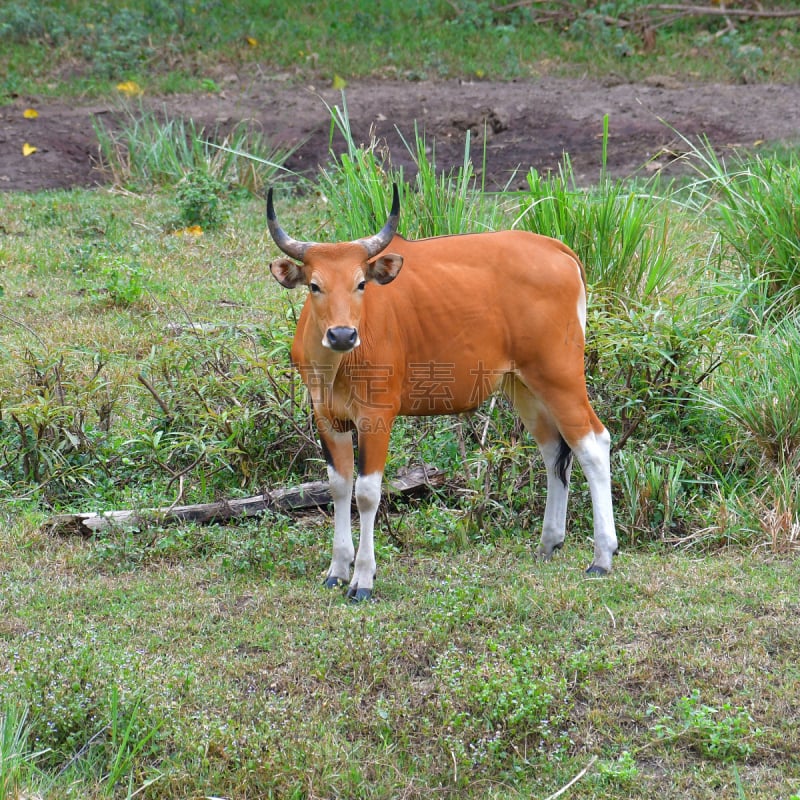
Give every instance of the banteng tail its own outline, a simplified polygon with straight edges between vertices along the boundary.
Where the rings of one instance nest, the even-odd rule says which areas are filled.
[[[559,452],[556,461],[555,472],[566,488],[568,481],[569,470],[572,462],[573,454],[571,449],[565,440],[561,436],[559,446]]]

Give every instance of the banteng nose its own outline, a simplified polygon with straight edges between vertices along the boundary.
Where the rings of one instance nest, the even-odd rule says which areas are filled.
[[[328,329],[326,335],[328,344],[333,350],[345,352],[352,350],[358,343],[358,332],[356,328],[340,326],[334,327]]]

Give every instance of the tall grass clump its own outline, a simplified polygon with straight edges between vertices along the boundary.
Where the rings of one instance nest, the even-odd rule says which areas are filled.
[[[4,704],[0,709],[0,800],[12,800],[16,798],[31,796],[26,793],[32,789],[34,784],[42,784],[42,777],[35,764],[36,760],[46,753],[46,750],[35,752],[31,745],[31,727],[28,720],[29,710],[25,707],[21,708],[10,704]]]
[[[692,211],[706,216],[718,233],[729,255],[733,258],[742,286],[738,290],[748,310],[760,318],[776,313],[780,314],[800,306],[800,172],[800,162],[792,153],[786,159],[775,156],[735,156],[729,166],[707,142],[700,146],[690,143],[690,157],[699,177],[688,188],[686,204]]]
[[[346,152],[333,157],[331,164],[320,173],[319,186],[330,202],[328,215],[330,236],[339,240],[360,238],[378,221],[381,225],[388,215],[391,196],[391,183],[398,183],[402,188],[401,229],[408,238],[420,238],[491,229],[498,225],[497,205],[486,197],[478,183],[470,152],[470,136],[466,137],[463,162],[460,166],[447,172],[437,171],[434,145],[429,148],[424,134],[415,127],[414,141],[403,141],[415,164],[416,172],[412,179],[406,180],[403,170],[392,166],[388,151],[374,137],[366,144],[357,144],[353,136],[345,99],[341,105],[331,109],[331,143],[336,130],[346,143]]]
[[[466,137],[462,165],[447,172],[437,173],[435,158],[435,142],[430,149],[430,156],[425,138],[415,124],[415,135],[413,144],[406,141],[406,147],[413,158],[417,169],[416,176],[412,186],[415,191],[408,208],[409,215],[414,221],[415,231],[409,235],[418,238],[467,232],[477,224],[474,218],[479,206],[479,196],[475,190],[476,177],[470,155],[470,135],[468,130]]]
[[[292,149],[271,145],[263,135],[245,122],[237,125],[230,132],[207,131],[192,119],[170,118],[165,111],[162,115],[141,105],[123,107],[118,125],[107,126],[92,118],[103,163],[117,184],[137,187],[174,186],[190,175],[200,173],[231,188],[257,193],[280,172]]]
[[[706,402],[719,411],[735,426],[744,442],[755,446],[754,457],[759,464],[800,470],[800,395],[797,390],[800,380],[800,315],[793,314],[773,326],[767,326],[749,342],[749,346],[729,362],[727,369],[719,373],[713,384],[704,395]]]
[[[522,208],[515,226],[562,240],[574,249],[584,264],[589,282],[593,287],[624,297],[645,301],[656,298],[676,281],[677,273],[673,230],[668,193],[663,191],[656,178],[639,188],[620,180],[610,180],[605,171],[608,122],[607,117],[604,124],[603,165],[598,185],[588,190],[578,188],[569,158],[565,156],[557,175],[543,176],[532,168],[527,177],[529,192],[522,199]]]
[[[416,171],[406,205],[409,225],[413,224],[413,228],[407,228],[409,236],[417,238],[494,230],[504,226],[505,222],[501,218],[501,207],[493,196],[486,193],[484,185],[479,180],[472,157],[470,130],[466,133],[462,164],[446,172],[437,172],[435,142],[429,146],[426,137],[415,124],[413,143],[404,139],[404,143],[415,164]],[[484,168],[486,154],[484,149],[482,156]],[[482,167],[480,174],[486,174]]]
[[[352,240],[368,235],[377,220],[381,226],[389,214],[392,192],[392,182],[403,184],[402,169],[394,171],[389,162],[389,153],[373,136],[366,145],[358,145],[353,135],[344,96],[342,104],[329,109],[331,115],[330,132],[331,163],[321,170],[318,181],[319,188],[330,204],[326,211],[325,240]],[[337,131],[344,140],[347,150],[338,156],[333,153],[333,144]]]
[[[797,488],[800,475],[800,402],[796,389],[800,376],[800,321],[795,313],[774,324],[766,325],[755,335],[748,337],[737,351],[732,345],[723,368],[698,393],[700,404],[706,408],[706,436],[698,437],[698,445],[714,468],[710,474],[719,495],[714,529],[738,527],[737,539],[765,545],[778,553],[796,549],[800,544],[800,494]]]

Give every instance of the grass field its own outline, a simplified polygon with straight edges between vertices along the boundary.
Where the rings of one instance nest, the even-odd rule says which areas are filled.
[[[0,196],[0,798],[171,798],[795,798],[800,797],[800,596],[798,592],[800,421],[797,305],[800,168],[794,148],[721,161],[711,149],[695,149],[696,177],[680,184],[600,181],[590,192],[575,188],[566,162],[560,176],[528,174],[528,191],[490,195],[480,192],[468,162],[460,173],[440,179],[417,142],[419,176],[403,185],[402,233],[414,236],[516,226],[561,237],[580,252],[592,286],[586,368],[594,405],[614,435],[613,488],[622,550],[611,577],[588,579],[590,504],[583,476],[575,472],[566,547],[547,565],[533,557],[543,508],[544,476],[530,443],[502,400],[466,417],[398,422],[387,472],[425,461],[448,471],[448,485],[421,500],[394,502],[379,519],[376,601],[355,606],[319,584],[329,558],[331,521],[325,514],[273,515],[231,526],[143,524],[86,538],[53,532],[46,523],[55,513],[210,501],[324,476],[304,391],[288,363],[288,348],[303,292],[287,293],[267,273],[272,256],[258,191],[277,180],[274,168],[243,171],[213,150],[176,143],[173,128],[134,126],[106,147],[117,181],[113,188]],[[104,54],[153,47],[125,76],[163,90],[202,84],[205,60],[244,35],[240,60],[282,38],[289,69],[385,75],[376,60],[344,35],[324,37],[312,62],[297,52],[311,25],[328,25],[330,13],[285,12],[275,26],[265,7],[128,4],[126,28],[106,5],[87,28],[85,3],[6,5],[0,12],[6,92],[104,93],[117,78],[98,72]],[[584,70],[580,30],[531,29],[513,12],[499,20],[485,3],[378,9],[354,3],[340,9],[340,21],[360,20],[378,47],[393,28],[398,76],[416,64],[431,77],[475,72],[469,48],[437,67],[425,36],[439,35],[438,52],[451,54],[449,35],[470,43],[469,27],[514,53],[518,37],[552,34],[537,63],[565,73]],[[281,220],[293,232],[355,238],[384,216],[392,179],[377,149],[354,145],[313,182],[278,181]],[[761,49],[759,78],[783,77],[799,35],[796,20],[739,24],[740,38]],[[677,49],[624,56],[622,70],[695,69],[679,56],[690,40],[721,49],[725,37],[702,40],[704,22],[690,18],[658,35]],[[722,80],[738,80],[731,63],[707,60],[701,47],[697,59]],[[422,20],[417,38],[406,13],[447,15],[438,28]],[[279,161],[266,142],[244,140],[236,146]],[[552,25],[597,25],[594,8]],[[58,45],[49,64],[37,49],[51,39]],[[136,20],[151,24],[149,38],[136,39]],[[615,18],[631,10],[620,2],[603,12]],[[507,62],[496,74],[524,78]],[[603,35],[631,37],[608,22]]]
[[[450,78],[523,79],[546,75],[606,75],[635,80],[654,73],[698,80],[743,81],[797,81],[800,40],[796,18],[781,15],[797,11],[791,0],[776,0],[758,8],[749,0],[732,5],[766,14],[756,19],[725,18],[709,3],[712,14],[682,14],[633,1],[509,3],[502,7],[478,0],[449,3],[442,0],[418,0],[402,4],[383,2],[368,6],[359,0],[297,4],[288,0],[241,0],[235,3],[135,0],[122,4],[76,0],[66,3],[44,0],[8,1],[0,13],[0,96],[102,94],[121,81],[135,81],[151,93],[222,90],[225,71],[240,65],[257,64],[265,73],[293,79],[333,80],[372,76],[413,80]]]
[[[130,756],[131,766],[117,791],[151,785],[142,794],[157,797],[547,797],[588,768],[570,797],[788,797],[798,788],[798,698],[796,566],[789,561],[733,552],[712,557],[639,551],[624,554],[611,580],[588,580],[580,575],[591,548],[578,538],[558,561],[536,568],[529,539],[519,536],[442,553],[420,548],[404,553],[382,552],[380,601],[356,607],[319,588],[316,572],[324,564],[328,529],[314,520],[229,530],[181,530],[147,535],[150,544],[55,540],[17,522],[3,534],[3,598],[3,695],[29,704],[27,753],[53,748],[34,762],[46,772],[24,769],[28,791],[48,796],[106,796],[114,793],[106,777],[111,759]],[[114,691],[119,698],[117,726],[133,730],[128,744],[110,737]],[[273,553],[244,555],[247,543]],[[138,753],[132,748],[152,733]]]

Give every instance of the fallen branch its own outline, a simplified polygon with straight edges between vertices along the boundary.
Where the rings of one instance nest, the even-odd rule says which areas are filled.
[[[688,17],[715,16],[761,19],[787,19],[800,16],[800,9],[765,10],[760,8],[730,8],[722,4],[715,6],[687,5],[679,3],[655,3],[638,6],[632,10],[637,19],[654,12],[669,12],[677,14],[676,19]],[[577,10],[568,2],[563,2],[558,10],[537,9],[537,22],[546,19],[551,20],[572,21],[580,17],[583,11]],[[505,4],[493,6],[492,11],[499,14],[526,7],[538,5],[545,0],[514,0]],[[623,16],[618,18],[606,14],[603,18],[607,24],[616,24],[626,28],[632,23]]]
[[[97,513],[81,513],[58,515],[48,520],[43,527],[50,533],[62,535],[75,534],[87,536],[115,526],[130,527],[146,527],[153,524],[164,525],[190,521],[202,524],[247,518],[269,511],[292,512],[328,506],[332,501],[326,480],[301,484],[295,488],[273,490],[260,495],[202,504],[140,510],[120,510]],[[426,465],[412,468],[398,474],[396,478],[388,483],[387,489],[390,494],[408,495],[418,491],[443,486],[445,478],[445,472]]]
[[[765,19],[782,19],[800,16],[800,10],[796,9],[786,10],[769,10],[741,8],[731,8],[723,5],[717,6],[691,6],[679,4],[653,4],[637,7],[637,13],[645,13],[651,11],[660,11],[679,12],[694,16],[720,16],[743,17]]]

